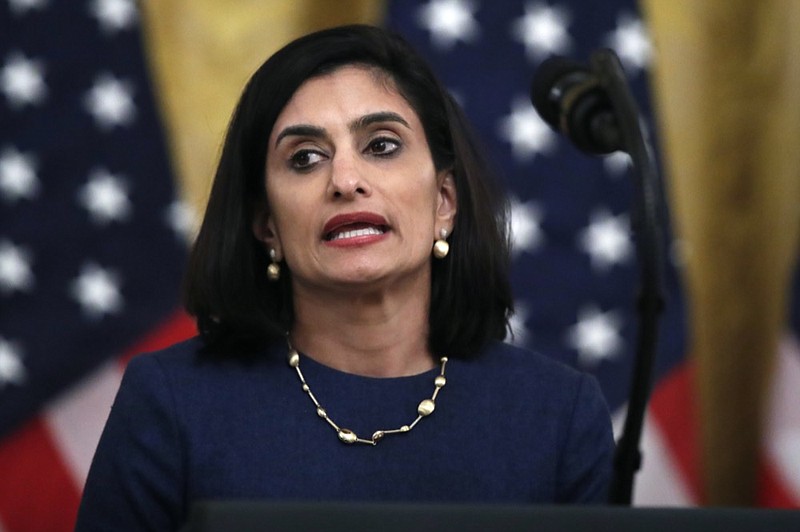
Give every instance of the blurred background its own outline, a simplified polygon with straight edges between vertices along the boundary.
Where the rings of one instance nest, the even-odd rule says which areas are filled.
[[[586,62],[592,50],[610,46],[621,59],[659,160],[666,203],[667,303],[661,320],[653,389],[642,441],[644,462],[635,484],[634,505],[800,507],[800,291],[796,277],[800,235],[800,2],[789,0],[641,0],[507,0],[331,1],[179,0],[137,3],[132,0],[0,0],[0,531],[71,530],[90,461],[127,359],[193,335],[193,323],[180,311],[180,282],[187,250],[202,213],[227,122],[248,76],[276,49],[297,36],[322,27],[355,22],[381,25],[402,33],[429,61],[466,110],[511,196],[516,312],[509,341],[536,350],[597,376],[618,426],[624,420],[637,332],[635,301],[638,277],[630,222],[635,183],[627,156],[590,157],[579,152],[540,121],[529,102],[530,81],[539,63],[554,53]]]

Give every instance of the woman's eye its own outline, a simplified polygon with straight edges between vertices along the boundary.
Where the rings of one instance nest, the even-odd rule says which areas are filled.
[[[369,154],[379,156],[387,156],[392,154],[398,150],[400,146],[400,142],[394,139],[381,137],[373,140],[368,144],[366,151]]]
[[[321,153],[313,150],[303,149],[291,155],[290,160],[291,166],[296,169],[306,169],[311,167],[323,159],[324,155]]]

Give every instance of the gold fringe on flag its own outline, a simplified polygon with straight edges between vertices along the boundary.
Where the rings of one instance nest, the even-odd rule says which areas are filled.
[[[680,238],[689,308],[691,352],[696,362],[700,444],[705,504],[747,506],[757,504],[758,473],[767,395],[779,339],[785,328],[790,284],[797,263],[800,228],[800,46],[800,2],[792,0],[642,0],[642,4],[653,34],[657,53],[653,80],[676,237]]]
[[[167,130],[169,146],[175,172],[181,182],[184,200],[199,213],[203,212],[225,130],[237,100],[249,76],[270,55],[285,43],[305,33],[325,27],[349,23],[379,23],[383,16],[384,2],[365,0],[247,0],[232,2],[220,2],[216,0],[174,0],[141,2],[144,34],[157,94]]]

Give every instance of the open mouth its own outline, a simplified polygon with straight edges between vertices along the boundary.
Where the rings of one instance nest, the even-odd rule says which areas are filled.
[[[383,225],[379,226],[362,224],[352,224],[345,226],[339,227],[332,231],[325,234],[324,236],[324,240],[329,241],[333,241],[367,236],[384,234],[388,229],[388,227]]]
[[[363,211],[338,214],[327,221],[323,229],[323,233],[322,237],[324,241],[329,242],[348,240],[358,240],[363,239],[367,241],[371,238],[378,237],[385,234],[391,230],[387,220],[382,215],[371,212]]]

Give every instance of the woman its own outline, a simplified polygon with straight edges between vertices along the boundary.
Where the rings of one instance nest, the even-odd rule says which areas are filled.
[[[545,358],[504,344],[512,302],[509,286],[505,204],[478,155],[462,113],[422,61],[400,38],[366,25],[323,30],[294,41],[271,57],[250,79],[230,124],[202,228],[191,254],[186,287],[186,307],[198,319],[199,338],[130,362],[92,465],[80,511],[78,529],[170,529],[181,525],[193,501],[222,498],[537,503],[595,502],[605,500],[613,446],[607,409],[594,380]]]

